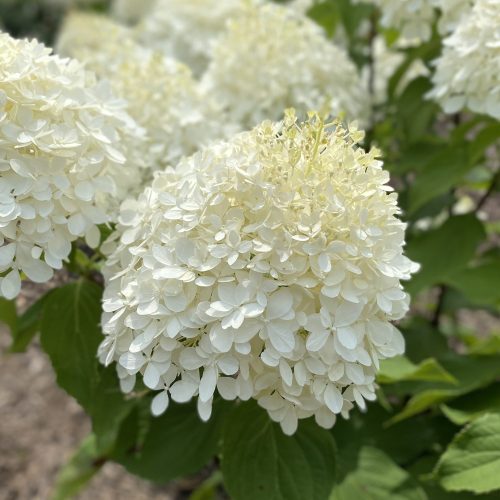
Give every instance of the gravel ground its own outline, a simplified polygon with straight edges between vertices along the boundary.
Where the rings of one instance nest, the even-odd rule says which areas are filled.
[[[45,500],[49,498],[58,470],[72,454],[74,449],[90,429],[89,421],[75,401],[57,387],[48,359],[36,343],[25,354],[3,355],[0,361],[0,500]],[[79,500],[172,500],[180,498],[172,488],[159,488],[130,475],[120,466],[110,463],[105,465],[83,493],[78,496]],[[4,350],[9,342],[9,333],[3,328],[0,332],[0,349]]]

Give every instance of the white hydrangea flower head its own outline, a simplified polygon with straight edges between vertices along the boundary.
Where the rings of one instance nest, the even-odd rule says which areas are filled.
[[[205,71],[209,61],[213,41],[218,38],[223,31],[228,19],[240,13],[246,3],[252,0],[156,0],[151,10],[143,19],[137,28],[137,37],[145,45],[164,52],[168,56],[173,57],[187,64],[197,77]]]
[[[430,39],[432,32],[432,26],[436,16],[434,5],[438,0],[354,0],[358,3],[370,3],[375,5],[380,9],[381,17],[380,22],[383,27],[395,29],[400,32],[400,38],[406,46],[411,45],[415,45]]]
[[[462,19],[469,14],[474,4],[474,0],[434,0],[434,5],[439,9],[441,14],[438,23],[438,29],[441,35],[444,35],[448,34],[454,30]]]
[[[443,43],[444,47],[441,55],[435,62],[436,69],[433,78],[434,86],[428,96],[440,103],[446,113],[455,113],[463,109],[467,108],[474,112],[487,114],[500,120],[500,81],[498,76],[500,72],[500,0],[477,0],[470,14],[463,17],[456,29]]]
[[[225,137],[226,126],[220,110],[210,97],[202,93],[189,68],[183,64],[167,58],[162,54],[143,47],[133,39],[131,30],[104,16],[74,12],[67,17],[59,37],[58,50],[83,62],[99,76],[108,80],[116,94],[126,100],[128,112],[146,132],[146,138],[140,138],[139,144],[131,143],[133,151],[140,153],[138,161],[146,168],[145,182],[153,170],[164,168],[167,164],[176,163],[181,156],[191,154],[214,139]]]
[[[415,45],[430,40],[432,33],[432,26],[438,17],[437,27],[440,34],[445,35],[451,32],[462,18],[469,13],[475,0],[355,0],[356,2],[371,3],[377,6],[381,12],[381,24],[386,28],[392,28],[400,31],[400,45],[405,46]]]
[[[292,0],[286,4],[286,6],[302,14],[307,14],[307,13],[317,2],[317,0]]]
[[[396,71],[405,60],[405,55],[394,48],[388,47],[383,36],[378,35],[373,41],[373,104],[379,105],[386,102],[388,95],[388,89],[390,80]],[[413,80],[421,76],[428,76],[430,72],[421,59],[416,59],[410,66],[405,73],[398,85],[396,92],[399,93],[409,83]],[[368,90],[370,86],[370,68],[368,65],[363,68],[362,77]]]
[[[279,120],[284,108],[293,107],[303,114],[310,110],[318,108],[334,115],[345,113],[350,119],[365,120],[368,114],[368,103],[361,79],[354,64],[343,50],[330,42],[325,36],[321,28],[311,20],[285,7],[269,4],[248,6],[242,15],[229,21],[226,33],[221,36],[214,47],[212,60],[202,82],[206,92],[213,96],[228,110],[233,121],[248,129],[265,119]]]
[[[111,7],[111,14],[116,19],[127,24],[134,24],[140,21],[151,9],[154,3],[154,0],[113,0]]]
[[[106,364],[116,361],[123,391],[131,391],[138,375],[151,390],[158,391],[151,404],[155,416],[166,410],[170,399],[181,403],[197,396],[200,418],[208,420],[216,391],[226,400],[254,398],[289,435],[296,431],[298,420],[314,415],[319,425],[330,428],[340,413],[346,417],[355,404],[365,409],[365,400],[375,400],[375,376],[381,360],[404,352],[403,336],[390,322],[404,316],[410,300],[400,284],[419,267],[403,255],[405,224],[398,219],[397,196],[387,184],[389,177],[374,149],[367,154],[358,144],[364,135],[353,125],[345,129],[339,122],[328,124],[313,114],[301,125],[290,110],[282,123],[265,122],[253,130],[237,135],[229,142],[221,142],[182,160],[178,168],[157,173],[154,182],[139,198],[123,204],[113,253],[106,264],[102,322],[105,339],[98,350],[101,361]]]
[[[71,251],[71,242],[83,236],[92,247],[100,242],[97,225],[109,221],[115,204],[123,197],[138,178],[133,167],[126,164],[122,143],[127,141],[128,135],[136,132],[133,121],[122,110],[123,106],[104,85],[96,85],[94,76],[86,72],[79,62],[51,55],[51,50],[36,41],[18,40],[0,32],[0,277],[0,296],[11,299],[18,295],[21,284],[21,270],[31,281],[44,282],[50,279],[54,269],[60,269]]]

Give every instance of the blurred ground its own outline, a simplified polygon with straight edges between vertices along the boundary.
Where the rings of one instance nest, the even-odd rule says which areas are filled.
[[[0,361],[0,500],[48,500],[59,468],[69,458],[80,441],[89,431],[90,423],[78,405],[57,386],[48,360],[37,344],[31,346],[26,354],[3,356]],[[172,500],[180,497],[173,492],[173,488],[161,489],[133,477],[118,465],[110,463],[105,465],[86,490],[79,496],[79,500]],[[9,344],[9,334],[3,327],[0,333],[0,349],[4,350]]]
[[[0,324],[0,500],[49,500],[60,467],[69,459],[80,442],[90,430],[90,422],[77,403],[56,385],[55,378],[48,359],[37,342],[33,343],[26,353],[9,355],[3,354],[10,342],[10,332]],[[175,484],[165,488],[160,488],[132,476],[117,464],[106,463],[84,492],[78,496],[78,500],[177,500],[183,498]],[[19,309],[23,310],[41,293],[40,286],[25,284],[18,303]],[[59,282],[67,280],[59,275],[54,281]]]

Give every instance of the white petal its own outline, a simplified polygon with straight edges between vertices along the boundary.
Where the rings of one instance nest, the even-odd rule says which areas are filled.
[[[294,332],[287,323],[285,326],[277,322],[268,324],[267,330],[271,344],[278,352],[283,353],[289,353],[295,348],[295,343]]]
[[[233,344],[234,338],[234,330],[230,328],[224,330],[220,327],[214,326],[209,333],[209,337],[210,341],[217,351],[222,352],[228,352]]]
[[[151,389],[156,389],[158,385],[160,378],[160,374],[154,363],[149,362],[144,373],[143,381],[146,386]]]
[[[132,372],[136,372],[143,366],[145,362],[145,358],[140,353],[134,354],[136,353],[129,353],[129,352],[121,355],[119,359],[119,364],[124,367],[127,371]]]
[[[354,349],[357,344],[357,340],[356,331],[351,327],[341,327],[336,330],[339,341],[342,345],[348,349]]]
[[[175,402],[182,403],[189,401],[193,396],[196,391],[197,387],[194,383],[183,380],[178,380],[169,389],[171,397]]]
[[[162,391],[154,397],[151,403],[151,411],[152,415],[157,416],[161,415],[163,413],[167,410],[169,403],[169,399],[167,391]]]
[[[269,320],[280,318],[289,312],[293,305],[293,299],[292,295],[288,289],[282,288],[272,294],[269,298],[266,310],[266,315]]]
[[[325,403],[332,412],[336,414],[340,413],[343,405],[343,398],[341,393],[334,384],[328,384],[325,390],[324,397]]]
[[[189,347],[191,348],[186,348],[181,351],[179,358],[179,362],[182,367],[187,370],[195,370],[200,368],[204,364],[204,360],[198,355],[195,348]]]
[[[7,300],[11,300],[15,298],[19,294],[21,287],[21,281],[19,273],[17,270],[13,270],[1,280],[1,285],[0,289],[3,295]]]
[[[220,370],[226,375],[233,375],[237,373],[239,369],[239,363],[237,359],[230,355],[226,355],[218,359],[217,364]]]
[[[214,367],[209,367],[204,370],[203,375],[200,381],[199,390],[199,397],[202,402],[206,402],[210,400],[213,396],[216,386],[218,376],[217,371]]]
[[[197,406],[198,413],[199,415],[201,420],[205,422],[209,420],[212,412],[212,403],[213,399],[211,398],[207,401],[203,401],[199,398],[198,397]]]
[[[289,386],[291,386],[293,382],[293,374],[291,369],[289,365],[285,359],[281,358],[279,365],[280,374],[282,378],[284,383]]]
[[[316,352],[320,350],[325,344],[329,336],[330,332],[325,329],[321,329],[323,330],[318,330],[313,332],[308,335],[306,343],[306,348],[312,352]]]
[[[237,382],[234,378],[228,377],[219,377],[217,384],[217,388],[219,392],[223,399],[228,400],[235,400],[238,396],[238,387]]]
[[[285,435],[291,436],[296,432],[298,425],[298,420],[296,412],[294,408],[290,407],[286,412],[284,417],[280,423],[282,429]]]
[[[364,306],[362,303],[355,303],[344,301],[338,308],[335,313],[334,318],[334,323],[336,327],[348,326],[358,320]]]
[[[48,281],[52,278],[53,274],[53,269],[44,262],[36,259],[32,259],[23,264],[23,271],[27,276],[31,280],[36,283],[44,283]]]
[[[364,371],[361,365],[356,364],[352,363],[346,363],[345,370],[346,375],[353,383],[358,384],[365,384],[365,376]]]
[[[11,243],[6,245],[5,245],[0,248],[0,269],[5,268],[10,266],[14,258],[16,250],[16,243]]]

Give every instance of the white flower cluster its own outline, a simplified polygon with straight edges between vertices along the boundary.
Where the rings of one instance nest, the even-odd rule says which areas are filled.
[[[438,29],[441,35],[445,35],[448,34],[454,30],[462,19],[469,15],[475,0],[434,0],[435,6],[439,9],[441,14],[438,23]]]
[[[208,65],[213,41],[218,38],[224,30],[227,20],[240,12],[248,1],[260,1],[256,0],[156,0],[152,9],[143,19],[137,28],[137,35],[139,40],[146,45],[163,52],[168,56],[176,58],[191,67],[195,75],[200,76]]]
[[[397,29],[403,38],[409,42],[414,41],[426,41],[430,39],[432,32],[432,25],[435,19],[434,0],[372,0],[381,9],[381,23],[384,27]]]
[[[58,50],[62,53],[82,61],[100,77],[109,80],[114,92],[127,102],[127,111],[146,132],[147,137],[131,143],[131,149],[138,163],[145,168],[145,181],[151,171],[163,168],[168,164],[175,163],[184,155],[191,154],[214,139],[223,138],[226,125],[221,112],[210,97],[201,92],[188,67],[136,43],[129,28],[116,23],[109,18],[95,14],[73,13],[67,17],[59,37]]]
[[[249,5],[241,16],[229,20],[225,33],[216,42],[209,67],[203,78],[202,83],[207,93],[214,96],[228,111],[233,121],[249,129],[265,119],[277,120],[281,118],[284,109],[291,106],[304,113],[312,109],[335,115],[345,112],[350,119],[364,120],[368,114],[368,100],[356,67],[343,50],[337,47],[326,38],[321,28],[311,20],[285,7],[269,4]]]
[[[443,35],[450,32],[461,18],[470,11],[474,0],[355,0],[359,2],[372,3],[378,6],[381,12],[381,23],[384,27],[398,30],[404,44],[410,45],[429,40],[432,33],[432,27],[439,14],[438,26],[439,32]]]
[[[428,96],[439,102],[446,113],[454,113],[466,108],[474,112],[487,114],[500,120],[500,0],[477,0],[469,16],[463,17],[457,28],[449,37],[444,40],[444,47],[441,56],[435,61],[436,69],[433,79],[434,86]]]
[[[154,3],[154,0],[113,0],[111,7],[111,13],[113,17],[122,22],[129,24],[133,24],[138,22],[150,11]]]
[[[106,86],[95,84],[95,78],[84,70],[78,62],[52,55],[51,50],[35,41],[16,40],[0,32],[0,276],[0,295],[10,299],[19,293],[21,282],[20,270],[33,282],[44,282],[50,279],[54,269],[60,269],[71,251],[71,242],[84,235],[90,246],[97,245],[100,237],[97,225],[109,221],[111,203],[117,202],[137,180],[134,169],[130,165],[124,166],[125,160],[122,144],[136,130],[132,121],[122,110],[122,104],[113,97]]]
[[[400,283],[419,267],[403,255],[405,225],[398,218],[397,196],[387,184],[389,177],[374,151],[367,153],[357,145],[364,135],[353,127],[347,130],[338,123],[327,124],[314,115],[298,126],[294,112],[288,112],[283,123],[266,122],[226,143],[219,143],[182,161],[178,168],[159,173],[138,200],[125,203],[120,214],[118,246],[106,265],[102,323],[105,337],[98,354],[105,365],[115,360],[123,391],[131,391],[139,374],[147,387],[158,392],[152,401],[153,415],[166,411],[170,398],[179,403],[197,396],[200,418],[209,419],[215,390],[226,400],[255,398],[288,435],[294,433],[299,419],[314,415],[318,424],[329,429],[339,413],[346,417],[355,404],[364,409],[366,400],[375,400],[375,377],[380,360],[404,352],[404,338],[389,321],[401,318],[408,309],[409,298]]]

